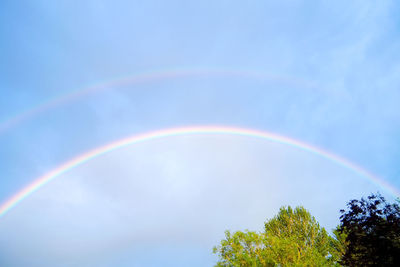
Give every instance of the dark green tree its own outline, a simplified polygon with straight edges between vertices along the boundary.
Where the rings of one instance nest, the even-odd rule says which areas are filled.
[[[214,248],[214,253],[218,254],[219,258],[217,266],[336,266],[340,249],[336,249],[341,245],[337,241],[328,235],[325,229],[321,227],[315,219],[307,210],[302,207],[296,207],[295,209],[282,207],[277,215],[265,223],[263,232],[259,233],[248,231],[243,232],[239,231],[232,234],[227,230],[225,234],[225,239],[221,241],[220,246]]]
[[[355,199],[348,202],[347,206],[347,210],[341,210],[341,221],[338,228],[338,232],[345,235],[346,248],[340,264],[347,266],[400,266],[400,208],[398,204],[388,204],[380,194],[372,194],[365,199],[357,200]]]

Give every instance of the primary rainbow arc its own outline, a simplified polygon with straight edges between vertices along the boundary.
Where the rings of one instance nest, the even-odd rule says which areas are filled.
[[[6,201],[0,205],[0,217],[4,216],[10,210],[23,200],[49,182],[70,170],[86,162],[104,154],[125,146],[156,139],[172,136],[199,134],[225,134],[246,136],[264,139],[292,146],[320,156],[330,160],[368,179],[378,186],[383,188],[395,196],[399,196],[400,192],[394,187],[382,179],[376,176],[357,165],[329,152],[288,137],[282,136],[267,132],[257,130],[231,127],[213,126],[194,126],[192,127],[184,127],[160,130],[132,136],[118,140],[80,155],[66,162],[40,177]]]

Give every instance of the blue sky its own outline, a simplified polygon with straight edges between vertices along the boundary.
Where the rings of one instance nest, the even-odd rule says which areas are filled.
[[[400,189],[399,155],[400,115],[398,104],[400,97],[400,66],[399,5],[394,1],[337,1],[333,4],[326,1],[99,1],[1,1],[0,9],[0,125],[27,111],[81,89],[107,82],[111,86],[49,108],[0,132],[0,201],[4,201],[37,177],[81,153],[124,137],[153,130],[180,126],[209,124],[235,126],[272,132],[308,143],[343,157],[376,174]],[[304,153],[300,154],[283,146],[261,149],[238,139],[229,146],[237,147],[236,153],[263,158],[265,153],[279,154],[288,151],[285,157],[272,160],[280,166],[292,166],[301,181],[341,173],[335,186],[339,189],[346,177],[354,182],[353,191],[341,190],[327,198],[327,203],[345,203],[349,196],[359,197],[374,189],[346,170],[335,168]],[[231,227],[242,228],[259,227],[256,221],[274,214],[278,205],[301,204],[321,215],[318,219],[331,227],[335,219],[321,213],[310,197],[296,195],[294,187],[289,187],[265,213],[246,222],[232,220],[233,227],[221,219],[217,231]],[[9,215],[9,222],[26,222],[21,226],[40,224],[23,218],[23,211],[41,209],[40,199],[47,198],[63,205],[69,196],[57,197],[57,183],[39,191]],[[277,179],[296,179],[294,174],[271,169],[273,164],[245,160],[236,154],[235,160],[243,164],[234,168],[255,169],[254,178],[264,173],[276,173]],[[75,185],[63,185],[73,191],[89,190],[98,202],[112,192],[96,187],[90,174],[77,176]],[[131,165],[116,154],[115,164],[125,171],[119,173],[121,177],[129,177]],[[118,80],[143,74],[155,77],[142,81],[121,84]],[[166,151],[149,144],[154,153],[145,157],[150,165],[162,164],[153,156]],[[326,178],[317,183],[309,182],[307,192],[316,192],[329,184]],[[207,264],[211,259],[193,250],[190,259]],[[15,239],[14,254],[30,250],[18,246],[21,236],[9,234]],[[110,252],[109,259],[101,259],[112,266],[113,258],[123,258],[130,264],[129,256],[117,256]],[[93,163],[93,167],[83,166],[76,172],[86,173],[103,165]],[[154,247],[161,257],[169,238]],[[215,155],[215,140],[211,140],[206,154]],[[130,241],[127,255],[141,251]],[[217,234],[204,243],[193,241],[194,249],[218,238]],[[4,222],[0,231],[13,232],[12,225]],[[110,186],[109,174],[101,178],[106,189]],[[44,214],[43,221],[54,222],[57,217]],[[126,186],[127,178],[121,180],[115,192]],[[194,164],[177,155],[175,162]],[[82,188],[85,178],[90,185],[91,190]],[[215,165],[206,172],[210,175],[218,169]],[[186,166],[180,174],[192,175]],[[13,263],[13,256],[7,256],[7,263]],[[204,207],[212,207],[211,202],[204,201]],[[90,259],[82,260],[81,265],[89,264]],[[5,240],[0,238],[0,248],[4,247]],[[81,204],[91,211],[94,206]],[[181,75],[165,75],[172,71]],[[197,161],[207,160],[206,155]],[[242,172],[232,168],[233,173]],[[199,204],[200,198],[192,201]]]

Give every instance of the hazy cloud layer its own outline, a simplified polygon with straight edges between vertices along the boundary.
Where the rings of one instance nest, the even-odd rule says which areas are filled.
[[[223,236],[224,230],[261,230],[264,221],[274,215],[281,205],[305,205],[329,231],[338,223],[338,210],[344,207],[346,200],[359,196],[359,192],[371,192],[380,190],[364,178],[325,159],[293,147],[255,138],[226,135],[197,135],[164,138],[129,146],[107,154],[68,172],[47,185],[21,203],[0,221],[0,263],[12,266],[24,265],[37,266],[85,266],[96,265],[113,266],[117,264],[133,266],[152,266],[156,264],[187,265],[198,259],[198,265],[211,264],[214,259],[210,250]]]

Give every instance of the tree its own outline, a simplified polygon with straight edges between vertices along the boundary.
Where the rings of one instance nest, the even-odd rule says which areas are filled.
[[[398,204],[388,204],[380,194],[372,194],[365,199],[357,200],[355,199],[348,202],[347,206],[348,210],[341,210],[341,222],[338,228],[339,232],[346,235],[346,248],[341,263],[347,266],[400,266],[400,208]]]
[[[304,207],[297,207],[293,210],[290,206],[281,208],[278,215],[266,222],[264,226],[264,232],[259,233],[248,231],[243,232],[239,231],[232,234],[228,231],[225,232],[225,238],[221,241],[220,246],[214,247],[214,253],[219,255],[219,259],[217,266],[324,266],[333,266],[337,265],[339,251],[334,245],[338,245],[337,241],[328,235],[325,229],[320,227],[318,223]]]

